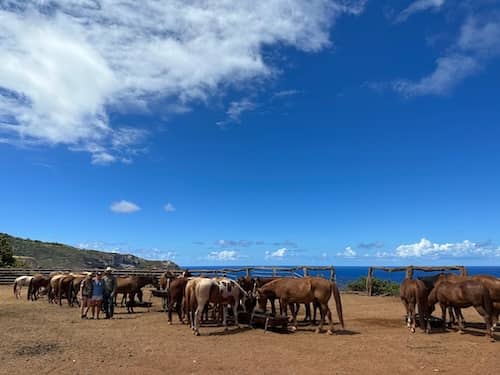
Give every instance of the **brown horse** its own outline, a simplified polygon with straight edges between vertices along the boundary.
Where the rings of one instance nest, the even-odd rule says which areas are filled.
[[[49,278],[41,274],[35,274],[29,284],[27,297],[28,299],[33,301],[38,299],[41,288],[47,288],[49,283]]]
[[[175,275],[170,271],[166,271],[160,276],[159,281],[159,285],[160,289],[165,290],[169,288],[169,285],[172,280],[175,279]]]
[[[125,296],[128,295],[129,301],[127,304],[128,312],[133,312],[133,305],[136,294],[140,296],[140,300],[142,297],[142,288],[147,285],[151,285],[155,286],[158,285],[157,279],[152,276],[133,275],[135,276],[120,277],[116,278],[117,283],[116,294],[123,293]]]
[[[321,319],[319,326],[316,330],[317,334],[321,332],[325,321],[325,314],[328,318],[329,324],[328,334],[333,334],[333,321],[331,311],[327,305],[333,293],[337,311],[342,329],[344,329],[343,317],[341,300],[339,291],[335,283],[329,281],[318,277],[306,277],[304,278],[284,278],[268,282],[262,287],[257,289],[257,296],[259,308],[265,311],[268,299],[273,298],[278,298],[282,306],[294,303],[305,304],[316,302],[320,304]],[[292,304],[293,330],[297,330],[297,310]]]
[[[416,318],[416,307],[418,304],[419,322],[420,328],[430,334],[430,324],[427,303],[428,294],[424,283],[420,280],[405,279],[400,286],[400,297],[406,311],[406,316],[407,326],[413,334],[415,332]]]
[[[439,281],[429,295],[428,300],[429,305],[433,307],[438,301],[442,311],[443,328],[446,329],[445,323],[446,317],[446,308],[451,306],[455,309],[473,306],[476,310],[483,318],[485,322],[487,331],[486,335],[494,342],[492,326],[492,322],[494,322],[494,316],[493,305],[487,288],[481,282],[473,280],[467,280],[459,282]],[[459,332],[463,334],[464,323],[462,319],[459,319]]]
[[[168,318],[168,324],[172,324],[172,310],[175,303],[175,308],[181,323],[184,324],[183,315],[183,308],[182,308],[186,285],[189,279],[186,277],[182,277],[174,279],[170,282],[168,290],[168,300],[167,304]]]

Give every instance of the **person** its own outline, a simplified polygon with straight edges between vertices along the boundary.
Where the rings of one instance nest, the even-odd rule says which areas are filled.
[[[101,277],[102,276],[101,272],[97,272],[95,277],[92,282],[93,287],[92,294],[92,319],[94,319],[96,314],[95,313],[97,309],[97,318],[98,320],[100,315],[103,299],[104,283]]]
[[[104,310],[106,315],[106,319],[112,319],[114,312],[114,300],[116,293],[117,284],[116,277],[112,273],[112,269],[108,266],[105,271],[105,274],[103,279],[104,283],[104,289],[103,298]]]
[[[92,273],[87,271],[85,279],[81,282],[80,286],[81,302],[81,319],[87,318],[87,313],[91,306],[91,301],[93,292]]]

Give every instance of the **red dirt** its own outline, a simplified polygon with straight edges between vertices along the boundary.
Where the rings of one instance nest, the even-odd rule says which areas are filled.
[[[292,334],[266,333],[261,329],[232,329],[225,335],[222,327],[201,327],[202,337],[194,337],[188,328],[174,321],[174,326],[167,325],[165,313],[159,312],[160,301],[156,298],[151,313],[137,307],[136,314],[126,314],[125,309],[118,309],[115,320],[80,320],[78,309],[49,305],[45,299],[34,302],[15,299],[9,286],[1,286],[0,291],[0,374],[57,374],[61,373],[92,374],[223,374],[400,374],[409,373],[498,374],[500,366],[500,342],[490,343],[484,336],[484,330],[470,329],[463,336],[452,330],[445,333],[438,329],[431,335],[421,333],[409,334],[403,321],[403,307],[398,298],[386,297],[369,297],[346,294],[342,296],[347,331],[331,336],[313,333],[314,327],[300,327],[298,332]],[[482,318],[472,309],[466,309],[464,314],[467,321],[480,324]]]

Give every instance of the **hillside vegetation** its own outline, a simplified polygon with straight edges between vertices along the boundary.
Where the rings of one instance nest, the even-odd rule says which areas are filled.
[[[148,260],[129,254],[122,254],[91,250],[79,249],[68,245],[52,242],[45,242],[11,236],[7,234],[0,233],[2,235],[6,237],[12,248],[18,264],[30,267],[53,268],[102,268],[108,266],[115,268],[135,268],[140,269],[163,268],[179,268],[176,264],[170,261],[162,261]]]

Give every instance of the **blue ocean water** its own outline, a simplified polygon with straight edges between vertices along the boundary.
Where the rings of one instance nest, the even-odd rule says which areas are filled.
[[[358,266],[341,266],[335,268],[337,284],[341,287],[352,281],[364,276],[367,276],[368,267]],[[469,267],[466,267],[469,275],[487,274],[500,278],[500,266],[473,266]],[[405,272],[395,272],[391,273],[382,271],[374,271],[374,276],[381,279],[393,281],[398,283],[402,282],[405,276]],[[191,267],[184,267],[196,273],[197,270],[221,270],[225,267],[218,266],[193,266]],[[310,276],[322,276],[328,278],[329,276],[329,271],[315,271],[310,272]],[[425,276],[429,276],[439,272],[430,272],[414,271],[414,277]],[[240,276],[244,276],[244,272],[238,273],[225,273],[229,277],[235,278]],[[255,272],[255,276],[271,276],[270,272],[259,271]],[[233,266],[225,268],[235,269],[239,268],[252,267],[250,266]],[[279,275],[286,276],[285,274],[277,274]],[[299,270],[297,273],[302,274]],[[294,267],[292,266],[284,266],[287,267]]]

